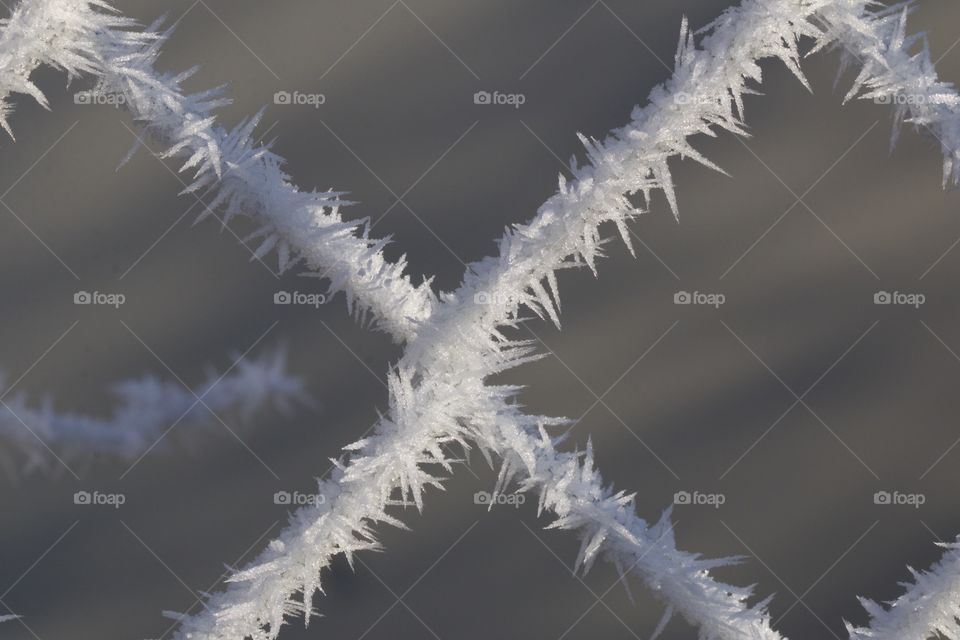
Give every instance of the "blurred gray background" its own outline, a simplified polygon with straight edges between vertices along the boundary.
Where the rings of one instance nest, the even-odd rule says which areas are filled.
[[[654,520],[679,491],[724,494],[723,507],[679,506],[675,511],[678,545],[711,556],[744,555],[744,564],[716,572],[722,579],[776,595],[770,607],[778,629],[793,639],[844,637],[843,620],[866,622],[855,595],[890,600],[911,566],[924,568],[940,555],[933,543],[960,534],[956,497],[960,400],[960,305],[954,292],[960,260],[957,196],[940,189],[941,158],[935,140],[909,131],[890,155],[890,109],[867,102],[840,106],[851,77],[834,89],[837,56],[819,54],[807,63],[812,96],[778,64],[765,64],[764,96],[746,101],[752,139],[716,138],[695,141],[732,179],[687,162],[674,163],[681,218],[676,224],[661,196],[635,225],[637,259],[614,241],[596,279],[585,270],[561,275],[565,330],[530,324],[554,356],[511,373],[531,410],[579,418],[570,447],[592,441],[605,478],[636,493],[640,514]],[[286,522],[288,508],[272,503],[276,490],[309,492],[342,446],[360,437],[386,406],[385,370],[401,353],[384,335],[361,330],[348,319],[341,298],[319,309],[272,305],[275,290],[320,290],[318,282],[287,274],[277,278],[214,221],[190,228],[200,209],[162,162],[143,150],[118,173],[115,168],[133,142],[128,116],[112,107],[77,105],[62,76],[49,70],[37,74],[53,112],[20,98],[12,121],[18,142],[1,141],[3,199],[20,218],[0,210],[1,365],[15,379],[78,321],[17,387],[64,409],[107,415],[112,381],[145,373],[168,376],[164,363],[190,384],[202,382],[205,365],[229,366],[232,351],[288,345],[291,366],[320,406],[286,416],[264,411],[247,425],[226,416],[243,443],[215,424],[196,448],[152,452],[127,474],[130,463],[98,456],[72,463],[79,481],[66,472],[5,478],[0,493],[0,598],[27,623],[3,625],[3,639],[166,638],[171,629],[161,610],[197,611],[199,593],[217,587],[225,567],[249,560]],[[414,279],[433,274],[444,290],[457,286],[465,263],[490,253],[505,224],[528,219],[552,192],[570,154],[582,155],[575,132],[598,136],[627,121],[632,107],[669,74],[682,15],[702,27],[731,3],[718,1],[375,1],[131,0],[115,2],[120,11],[148,23],[166,12],[178,25],[158,64],[171,71],[202,63],[193,90],[228,82],[235,104],[220,115],[228,126],[268,105],[259,133],[275,143],[298,187],[350,191],[349,217],[377,217],[376,235],[394,234],[390,255],[408,254]],[[544,531],[532,505],[485,510],[472,496],[491,487],[495,474],[477,457],[440,492],[430,492],[424,514],[405,514],[413,532],[382,531],[386,553],[363,555],[355,573],[342,562],[324,580],[329,594],[315,603],[326,617],[284,629],[282,638],[649,638],[663,609],[638,583],[633,605],[606,565],[582,579],[569,575],[578,544],[570,534]],[[943,78],[960,78],[960,10],[954,2],[921,1],[910,27],[927,31]],[[73,505],[72,494],[80,489],[123,492],[128,502],[119,510]],[[77,289],[124,292],[128,301],[120,310],[72,305]],[[923,292],[922,308],[874,306],[875,291]],[[721,308],[674,305],[677,291],[720,292],[727,297]],[[474,105],[473,93],[482,90],[525,94],[522,107]],[[875,505],[876,491],[924,494],[923,507]],[[273,104],[278,91],[325,94],[322,107]],[[695,638],[696,630],[675,619],[663,635],[670,640]]]

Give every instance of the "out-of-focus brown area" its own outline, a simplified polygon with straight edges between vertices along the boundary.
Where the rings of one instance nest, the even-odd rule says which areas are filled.
[[[636,491],[638,510],[654,521],[681,491],[724,495],[722,507],[679,505],[674,512],[679,546],[711,556],[744,555],[743,564],[716,572],[722,579],[775,595],[770,607],[777,628],[792,639],[844,637],[843,621],[866,622],[855,595],[891,600],[910,566],[926,567],[940,554],[933,543],[960,534],[956,496],[960,401],[960,307],[953,289],[960,264],[958,196],[941,190],[939,145],[928,135],[908,131],[890,154],[890,108],[870,103],[840,104],[850,77],[835,86],[836,55],[817,55],[807,63],[813,95],[777,64],[765,65],[764,96],[747,99],[750,140],[722,136],[695,142],[730,178],[686,161],[674,163],[681,219],[676,223],[661,196],[634,225],[636,260],[615,240],[596,277],[584,270],[561,274],[564,330],[529,324],[554,355],[511,373],[531,410],[576,418],[569,447],[593,444],[598,465],[617,487]],[[309,492],[342,446],[360,437],[386,406],[385,371],[401,352],[384,336],[354,326],[339,299],[319,309],[274,306],[274,291],[317,289],[316,280],[273,275],[236,239],[251,229],[189,224],[201,210],[171,170],[145,150],[115,173],[137,130],[121,109],[76,104],[62,77],[46,69],[39,77],[53,111],[21,99],[12,120],[18,140],[1,142],[0,188],[11,211],[0,210],[0,364],[36,399],[51,393],[57,408],[106,414],[110,382],[148,372],[199,383],[206,365],[229,366],[232,352],[288,345],[291,371],[303,377],[319,408],[228,422],[189,450],[158,447],[137,464],[97,457],[71,462],[78,481],[51,459],[51,474],[6,478],[0,491],[0,599],[30,625],[4,624],[2,638],[166,638],[171,624],[160,611],[198,611],[198,593],[218,587],[226,565],[242,565],[285,525],[287,507],[272,502],[275,491]],[[202,64],[191,89],[228,83],[235,103],[220,116],[229,125],[267,105],[260,133],[285,157],[298,187],[350,191],[349,217],[372,216],[376,236],[392,235],[391,256],[407,253],[415,279],[434,274],[439,288],[456,287],[465,263],[490,253],[505,224],[528,219],[553,190],[570,154],[583,156],[575,132],[598,136],[627,121],[632,107],[669,73],[682,14],[699,28],[718,15],[728,2],[524,2],[171,0],[164,2],[117,1],[121,11],[149,23],[163,12],[179,23],[158,64],[169,71]],[[325,617],[284,629],[283,638],[649,638],[663,609],[638,582],[633,605],[606,565],[581,578],[569,575],[578,544],[571,534],[544,530],[533,504],[492,509],[474,504],[474,493],[491,488],[495,473],[476,455],[446,486],[405,517],[413,533],[383,530],[384,554],[361,555],[355,573],[341,563],[324,577],[328,595],[315,603]],[[910,28],[927,30],[943,78],[960,78],[960,10],[952,3],[921,1]],[[123,491],[128,501],[120,510],[73,505],[75,490]],[[119,309],[74,306],[73,292],[123,291],[128,302]],[[874,305],[877,291],[923,293],[921,308]],[[673,304],[679,291],[724,294],[721,308]],[[473,104],[477,90],[525,95],[521,107]],[[322,106],[273,104],[275,92],[323,93]],[[874,504],[879,491],[924,495],[922,507]],[[696,638],[696,630],[674,619],[663,638]]]

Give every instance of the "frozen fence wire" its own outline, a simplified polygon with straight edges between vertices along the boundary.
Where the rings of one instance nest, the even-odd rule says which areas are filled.
[[[587,140],[592,164],[577,170],[577,182],[562,187],[532,223],[513,229],[501,240],[500,255],[472,266],[460,291],[442,296],[443,303],[425,324],[397,367],[390,417],[383,422],[375,440],[357,444],[359,452],[336,481],[341,487],[383,480],[363,469],[393,469],[397,479],[382,489],[375,512],[366,522],[384,520],[387,499],[395,485],[419,507],[422,488],[439,480],[419,470],[419,463],[447,462],[437,444],[460,441],[466,434],[488,453],[506,455],[500,488],[516,473],[523,489],[541,490],[541,506],[559,515],[555,526],[580,529],[584,544],[579,564],[588,566],[602,550],[623,570],[640,574],[667,602],[668,612],[677,611],[700,628],[704,638],[781,637],[770,626],[763,604],[748,609],[749,591],[712,582],[706,572],[724,561],[704,561],[676,550],[664,521],[652,528],[636,516],[629,496],[608,492],[592,466],[592,455],[556,454],[550,437],[538,427],[557,422],[521,414],[510,401],[515,389],[487,389],[482,379],[526,359],[529,345],[508,342],[499,332],[500,326],[515,326],[520,303],[559,322],[554,269],[581,264],[591,265],[600,253],[599,224],[613,220],[629,244],[624,224],[635,212],[623,196],[662,188],[676,211],[667,158],[677,155],[692,156],[712,166],[687,144],[688,137],[718,127],[743,135],[740,118],[747,81],[758,79],[757,58],[779,57],[801,78],[797,42],[801,36],[824,37],[810,22],[816,8],[811,2],[803,13],[792,3],[746,4],[719,19],[699,52],[684,29],[674,79],[651,95],[651,105],[636,112],[633,124],[615,133],[606,144]],[[318,536],[311,556],[309,538],[320,530],[330,539],[355,540],[342,522],[336,500],[328,500],[329,509],[303,515],[287,533],[311,531],[290,548],[289,539],[233,578],[241,583],[209,601],[212,611],[185,622],[180,637],[228,637],[232,633],[258,638],[273,638],[284,611],[300,611],[304,607],[275,588],[295,574],[298,579],[285,585],[309,593],[333,549]],[[409,439],[439,417],[448,424],[435,426],[431,449],[409,449]],[[678,110],[676,96],[685,91],[694,107]],[[373,546],[372,535],[365,523],[352,529]],[[402,464],[393,452],[413,450],[421,453]],[[475,305],[475,296],[481,294],[494,304]]]
[[[99,77],[98,91],[123,94],[125,106],[146,130],[147,138],[162,146],[161,158],[179,158],[183,163],[179,170],[187,175],[183,192],[197,198],[212,196],[199,218],[214,216],[225,226],[235,216],[248,216],[258,227],[249,239],[259,240],[252,257],[260,260],[273,250],[282,272],[300,261],[329,279],[332,292],[345,291],[348,307],[360,318],[371,317],[391,334],[407,338],[415,333],[417,319],[426,314],[435,299],[427,282],[415,287],[404,273],[405,260],[386,262],[381,250],[389,241],[370,239],[367,221],[344,222],[339,212],[341,194],[330,192],[300,192],[282,169],[283,160],[251,137],[261,115],[250,118],[229,131],[217,124],[212,111],[229,103],[222,87],[185,95],[180,86],[197,68],[180,73],[159,73],[153,65],[171,31],[157,32],[158,24],[142,32],[131,21],[113,15],[105,2],[80,0],[28,0],[17,5],[0,40],[0,98],[14,92],[28,93],[46,106],[44,96],[29,79],[30,72],[42,62],[66,70],[70,76],[88,72]],[[4,111],[0,111],[0,123],[8,128]],[[146,140],[138,139],[135,149]]]
[[[113,46],[116,40],[122,40],[125,46],[133,46],[144,37],[132,29],[137,26],[134,21],[114,14],[107,4],[99,0],[84,1],[62,0],[56,2],[20,2],[11,15],[0,24],[0,125],[13,137],[7,118],[11,109],[8,97],[13,93],[31,94],[43,107],[48,108],[48,104],[43,94],[30,78],[31,73],[42,65],[48,65],[66,72],[71,79],[85,73],[96,73],[100,68],[100,56],[105,47]]]
[[[906,22],[913,3],[902,3],[874,12],[864,10],[871,4],[858,0],[841,0],[827,3],[818,12],[817,16],[824,29],[825,35],[818,48],[830,46],[841,49],[843,56],[841,71],[850,67],[860,69],[845,99],[858,98],[894,105],[894,122],[890,146],[894,146],[904,124],[911,124],[930,133],[940,144],[944,160],[943,187],[960,185],[960,97],[952,83],[945,82],[938,78],[925,33],[907,35]]]
[[[847,629],[851,640],[882,640],[923,639],[940,636],[954,640],[960,636],[960,545],[956,542],[948,544],[940,544],[944,549],[941,559],[926,572],[909,569],[913,579],[913,583],[901,583],[906,592],[886,607],[864,598],[859,599],[870,616],[870,626],[866,628],[856,628],[847,623]]]
[[[635,111],[633,122],[603,141],[586,141],[591,164],[574,168],[576,181],[565,183],[531,223],[510,229],[500,243],[500,255],[476,263],[459,290],[435,300],[427,285],[413,287],[402,273],[404,264],[383,261],[380,243],[368,239],[366,228],[341,222],[333,193],[298,209],[304,214],[292,222],[262,204],[275,202],[244,181],[220,200],[231,177],[222,167],[223,149],[240,149],[239,162],[269,152],[248,142],[255,120],[228,134],[213,125],[209,112],[223,99],[213,92],[184,98],[179,91],[179,76],[157,76],[151,63],[164,37],[156,34],[133,44],[136,75],[151,78],[145,87],[129,81],[121,65],[97,67],[107,85],[126,92],[157,91],[182,104],[171,113],[150,104],[131,108],[153,136],[187,159],[185,169],[197,169],[193,189],[220,188],[215,205],[226,205],[226,218],[248,209],[263,226],[261,255],[277,247],[282,269],[292,256],[305,258],[308,267],[334,274],[334,288],[345,290],[351,303],[409,348],[390,376],[390,411],[371,438],[349,447],[341,467],[320,489],[330,499],[296,513],[290,526],[253,564],[233,577],[234,587],[209,599],[209,610],[182,622],[181,638],[275,638],[287,614],[305,612],[332,555],[376,547],[372,526],[377,522],[400,524],[385,509],[400,504],[422,505],[422,489],[441,480],[423,471],[423,465],[438,463],[450,470],[453,462],[442,446],[474,443],[487,454],[504,458],[499,489],[515,478],[522,489],[541,491],[541,506],[557,515],[555,526],[579,530],[584,543],[579,564],[587,567],[600,555],[637,574],[664,597],[668,615],[675,610],[699,627],[703,638],[777,638],[762,604],[747,607],[749,591],[714,582],[706,572],[724,561],[704,561],[675,550],[666,520],[651,527],[636,516],[630,496],[605,490],[590,453],[559,454],[545,428],[563,421],[523,414],[513,401],[518,389],[486,386],[488,376],[537,356],[531,344],[506,340],[501,329],[518,326],[521,305],[560,322],[555,269],[592,264],[602,254],[599,225],[613,221],[629,245],[625,223],[638,213],[624,196],[661,189],[676,214],[677,204],[667,160],[679,154],[714,167],[688,144],[689,136],[724,129],[742,136],[742,97],[759,77],[758,59],[778,57],[802,80],[797,42],[806,35],[824,46],[840,46],[866,64],[853,89],[866,97],[905,91],[916,63],[930,81],[933,65],[905,52],[912,43],[902,39],[904,17],[888,12],[870,13],[870,3],[848,0],[748,1],[718,18],[698,47],[684,26],[673,79],[653,91],[648,105]],[[948,180],[956,182],[956,108],[897,111],[897,120],[929,126],[942,141]],[[267,171],[284,194],[296,193],[284,174]],[[479,293],[496,302],[490,306],[473,304]],[[326,224],[337,228],[311,237],[310,233]],[[362,257],[356,270],[343,256]],[[942,83],[934,88],[938,94],[953,90]],[[258,161],[251,176],[261,177]],[[302,591],[306,604],[293,597]]]
[[[0,460],[12,471],[25,472],[50,466],[50,449],[62,459],[101,453],[132,460],[156,445],[162,448],[177,440],[196,440],[198,429],[210,430],[222,428],[212,413],[224,413],[247,418],[255,411],[271,405],[285,411],[294,403],[306,400],[302,382],[288,374],[284,352],[278,350],[256,357],[241,358],[225,373],[210,371],[206,383],[191,391],[177,381],[148,376],[122,381],[112,388],[117,401],[112,415],[106,418],[56,411],[51,397],[35,404],[23,392],[13,391],[8,395],[0,384],[0,440],[5,444]],[[166,431],[172,431],[169,443],[164,435]]]

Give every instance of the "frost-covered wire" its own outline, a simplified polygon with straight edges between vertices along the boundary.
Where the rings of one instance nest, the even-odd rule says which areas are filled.
[[[220,428],[218,421],[211,413],[229,413],[246,419],[256,410],[272,406],[282,411],[306,400],[302,381],[288,374],[285,354],[281,349],[254,357],[241,358],[225,373],[209,372],[205,383],[191,390],[179,382],[150,375],[117,383],[111,388],[117,400],[111,416],[103,418],[75,413],[56,411],[51,397],[35,403],[22,391],[4,392],[5,384],[0,385],[0,441],[4,444],[0,457],[4,466],[15,472],[28,472],[38,468],[49,468],[50,450],[62,459],[99,453],[126,459],[134,459],[159,443],[162,448],[177,440],[196,440],[199,431]],[[169,441],[161,436],[178,426]]]
[[[302,261],[308,269],[328,279],[331,292],[344,291],[349,309],[362,320],[367,318],[398,339],[407,339],[415,335],[418,319],[427,314],[435,299],[428,281],[414,287],[407,275],[405,257],[389,263],[381,251],[390,239],[370,239],[368,220],[345,221],[340,214],[339,192],[299,192],[282,168],[284,160],[270,151],[270,144],[260,145],[251,137],[263,113],[246,120],[229,131],[216,124],[212,111],[230,101],[223,97],[223,87],[185,96],[180,86],[197,68],[178,74],[157,73],[154,64],[161,47],[172,33],[151,31],[151,41],[117,56],[105,56],[100,90],[124,94],[127,108],[153,138],[170,147],[160,156],[185,159],[180,171],[194,174],[184,193],[209,192],[213,194],[199,220],[221,211],[220,223],[226,225],[235,217],[249,217],[258,228],[247,238],[260,241],[252,256],[257,260],[275,251],[281,272]]]
[[[400,504],[422,505],[422,489],[440,482],[422,466],[455,463],[444,451],[444,445],[477,442],[485,454],[505,457],[500,487],[515,476],[523,489],[541,490],[541,506],[559,516],[554,526],[578,529],[584,541],[580,564],[586,567],[603,553],[629,573],[638,573],[675,610],[700,627],[702,638],[780,637],[769,625],[763,604],[747,607],[748,591],[713,582],[706,571],[724,561],[704,561],[676,550],[665,521],[652,527],[636,516],[631,498],[607,491],[592,466],[592,454],[560,454],[544,428],[561,421],[522,414],[513,401],[518,389],[484,385],[487,376],[536,356],[530,344],[506,341],[501,329],[518,324],[521,304],[560,321],[554,270],[593,262],[602,253],[598,225],[613,221],[629,243],[624,224],[637,213],[624,196],[662,189],[675,213],[677,208],[667,160],[680,154],[713,166],[687,143],[687,137],[721,128],[742,135],[742,101],[749,80],[759,80],[758,58],[778,57],[801,78],[796,40],[805,35],[827,42],[836,37],[837,16],[818,14],[834,7],[854,8],[857,3],[822,0],[748,2],[717,20],[699,51],[685,31],[672,80],[652,93],[649,105],[635,112],[633,123],[603,142],[586,140],[592,164],[575,169],[576,181],[565,183],[532,223],[512,228],[500,243],[500,256],[480,262],[458,292],[442,296],[445,304],[436,306],[427,286],[411,287],[399,268],[382,260],[378,245],[357,227],[340,221],[334,199],[305,208],[303,217],[291,222],[259,207],[263,195],[244,181],[215,204],[226,204],[228,216],[239,214],[243,202],[264,225],[262,254],[277,247],[282,268],[293,254],[318,271],[341,263],[343,255],[361,255],[360,267],[334,281],[399,342],[408,341],[408,351],[391,376],[391,408],[372,438],[348,447],[348,458],[320,490],[330,499],[295,514],[291,525],[251,567],[233,576],[233,588],[211,598],[207,612],[183,621],[180,638],[275,638],[286,614],[310,611],[294,594],[301,591],[307,604],[319,585],[320,571],[334,555],[377,546],[371,526],[378,521],[399,524],[385,509]],[[198,168],[194,189],[226,184],[231,177],[222,172],[220,141],[232,141],[241,161],[259,153],[248,140],[255,120],[224,136],[204,135],[219,130],[205,117],[221,98],[214,92],[184,98],[178,91],[182,76],[164,76],[158,88],[151,63],[165,35],[138,47],[140,74],[151,77],[148,89],[199,103],[199,108],[165,111],[149,105],[141,118],[154,136],[171,144],[170,154],[188,155],[187,168]],[[299,241],[316,226],[329,207],[347,245],[313,257]],[[104,67],[105,86],[136,94],[138,78],[119,67]],[[834,31],[825,35],[810,25],[814,13]],[[186,132],[175,119],[195,116]],[[880,74],[875,70],[859,84],[866,87]],[[314,237],[328,241],[327,228]],[[480,295],[491,304],[474,304]]]
[[[21,2],[7,19],[0,21],[0,125],[13,137],[7,118],[11,109],[9,98],[12,93],[30,94],[46,109],[48,104],[42,92],[30,79],[32,72],[41,65],[48,65],[66,72],[70,78],[97,71],[101,62],[101,51],[108,41],[104,34],[113,33],[130,45],[143,36],[129,30],[136,25],[133,20],[113,14],[105,3],[99,0],[84,1],[62,0],[56,2]]]
[[[818,18],[826,33],[820,47],[831,46],[843,51],[843,68],[858,67],[859,72],[845,99],[858,98],[894,105],[894,123],[891,146],[895,144],[902,126],[909,123],[927,131],[939,141],[944,158],[943,187],[960,185],[960,97],[952,83],[945,82],[938,77],[925,33],[908,35],[906,31],[907,19],[912,3],[902,3],[877,11],[868,10],[874,3],[863,0],[838,0],[828,4],[818,12]]]
[[[356,453],[321,490],[330,498],[321,506],[299,511],[284,535],[247,569],[234,575],[232,588],[211,598],[208,611],[183,622],[178,638],[275,637],[286,615],[310,610],[293,596],[299,590],[307,602],[319,584],[319,573],[336,553],[377,547],[371,527],[377,521],[392,522],[386,511],[395,488],[401,489],[402,503],[422,504],[422,489],[440,481],[420,468],[427,463],[450,464],[441,445],[475,440],[485,453],[505,457],[498,490],[516,475],[523,490],[539,489],[542,508],[557,514],[556,527],[579,529],[584,543],[578,564],[587,568],[602,551],[625,572],[639,574],[668,604],[668,614],[675,610],[700,627],[702,638],[780,637],[770,626],[763,604],[747,607],[750,591],[715,583],[706,572],[725,561],[707,561],[676,550],[665,519],[651,527],[636,515],[630,496],[606,490],[592,463],[592,454],[559,454],[543,427],[559,421],[522,414],[512,400],[517,389],[483,385],[485,377],[530,357],[530,345],[506,341],[499,328],[516,324],[520,303],[560,322],[554,270],[593,262],[602,251],[597,226],[612,220],[628,242],[623,224],[636,213],[624,195],[662,189],[676,212],[667,159],[675,155],[691,156],[712,166],[688,145],[687,137],[719,127],[743,135],[740,117],[748,80],[759,80],[758,58],[780,57],[801,79],[797,41],[802,35],[825,38],[808,20],[828,2],[747,3],[717,20],[699,52],[685,30],[673,80],[653,92],[649,106],[634,113],[634,122],[603,143],[588,141],[592,164],[576,170],[577,179],[544,206],[535,222],[511,229],[500,243],[500,256],[474,265],[459,293],[443,296],[444,302],[419,333],[391,377],[391,410],[372,438],[347,448]]]
[[[287,531],[246,569],[232,576],[230,589],[212,596],[205,611],[183,621],[176,639],[275,638],[286,614],[311,612],[308,603],[319,586],[320,573],[335,555],[377,546],[371,527],[375,522],[396,522],[386,513],[398,488],[404,504],[422,505],[423,489],[440,481],[424,467],[436,464],[449,468],[452,461],[443,446],[474,440],[484,453],[506,458],[501,477],[504,482],[519,474],[522,488],[541,490],[541,506],[558,516],[553,526],[579,530],[585,542],[580,561],[586,568],[602,550],[627,573],[639,573],[665,600],[669,611],[676,611],[701,628],[702,638],[781,638],[770,626],[763,602],[752,608],[745,603],[751,592],[714,581],[706,572],[724,561],[708,561],[677,551],[664,523],[651,527],[636,515],[631,497],[607,491],[592,466],[592,455],[558,454],[544,428],[562,421],[523,414],[514,401],[518,388],[486,386],[487,377],[535,357],[533,345],[507,340],[500,329],[519,323],[521,303],[557,320],[555,269],[582,264],[592,265],[601,252],[598,225],[613,220],[626,238],[625,221],[637,214],[624,195],[663,188],[675,206],[667,159],[676,155],[693,156],[708,164],[686,141],[696,133],[711,133],[713,125],[743,134],[739,116],[748,80],[759,80],[758,58],[781,58],[800,77],[798,39],[819,33],[809,22],[817,2],[783,2],[777,4],[749,2],[718,19],[700,51],[684,28],[674,79],[652,93],[650,106],[634,112],[634,122],[610,140],[609,148],[591,142],[591,166],[574,169],[579,177],[543,206],[534,222],[511,229],[500,243],[500,255],[474,264],[459,292],[445,296],[428,323],[424,322],[391,376],[391,407],[371,438],[347,447],[351,458],[321,490],[328,497],[319,505],[297,512]],[[694,97],[692,109],[682,109],[681,93]]]
[[[283,160],[251,137],[263,112],[229,130],[216,123],[215,110],[229,103],[222,86],[188,95],[181,86],[198,68],[179,73],[162,73],[155,68],[156,58],[172,31],[157,32],[158,25],[139,32],[132,21],[116,16],[103,0],[24,0],[16,7],[0,39],[0,98],[12,92],[27,92],[45,105],[44,97],[28,76],[41,63],[65,69],[71,76],[88,73],[99,77],[97,91],[123,94],[123,104],[153,139],[165,147],[161,157],[182,160],[180,171],[188,176],[184,193],[211,197],[199,219],[215,214],[225,226],[235,217],[248,217],[257,228],[247,239],[259,241],[253,255],[258,260],[275,251],[281,272],[302,261],[329,281],[331,292],[344,291],[349,309],[361,318],[369,318],[392,335],[408,338],[414,336],[418,320],[426,315],[435,300],[428,281],[414,287],[405,273],[406,260],[386,261],[381,250],[390,240],[369,238],[369,220],[345,221],[340,214],[341,194],[334,192],[304,192],[297,189],[283,170]],[[0,110],[0,125],[6,126],[5,111]]]
[[[870,624],[868,628],[855,627],[847,622],[846,626],[851,640],[924,640],[932,638],[960,639],[960,542],[939,544],[944,550],[941,559],[926,572],[909,569],[913,579],[913,583],[900,583],[906,591],[894,601],[885,606],[864,598],[859,599],[870,616]]]

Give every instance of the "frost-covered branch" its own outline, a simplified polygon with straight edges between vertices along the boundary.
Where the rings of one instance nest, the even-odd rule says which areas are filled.
[[[428,282],[414,287],[405,273],[405,259],[388,263],[381,250],[390,241],[370,239],[368,220],[345,221],[338,210],[342,203],[337,192],[299,192],[282,168],[283,160],[251,137],[260,119],[259,114],[228,130],[217,123],[213,111],[229,103],[221,87],[186,95],[180,86],[197,68],[180,73],[161,73],[155,67],[156,57],[172,32],[137,31],[130,20],[115,16],[102,0],[24,0],[17,6],[0,39],[0,97],[14,91],[29,93],[45,105],[45,99],[28,77],[40,63],[66,69],[72,76],[88,72],[100,78],[96,91],[122,93],[124,106],[166,150],[160,155],[182,161],[181,172],[187,173],[189,184],[183,191],[197,197],[212,196],[200,219],[215,214],[225,226],[235,217],[248,217],[257,228],[250,238],[260,241],[253,255],[258,260],[275,250],[281,271],[301,262],[329,280],[331,292],[345,291],[348,306],[360,319],[368,318],[389,333],[406,340],[415,334],[418,319],[426,316],[435,301]],[[0,110],[0,124],[5,125],[4,112]]]
[[[0,383],[0,439],[4,444],[0,460],[7,468],[28,472],[36,468],[49,466],[49,448],[62,458],[101,453],[128,459],[137,457],[156,444],[164,432],[179,426],[170,438],[195,440],[199,429],[208,430],[218,422],[210,413],[229,413],[245,417],[257,410],[271,405],[283,410],[305,399],[302,381],[287,374],[285,352],[279,350],[254,358],[242,358],[225,374],[210,371],[206,382],[193,390],[186,389],[180,382],[149,376],[123,381],[112,386],[117,402],[111,417],[105,418],[56,411],[50,398],[38,403],[30,402],[25,393],[15,391],[7,395]],[[161,446],[169,444],[163,439]]]
[[[885,607],[875,602],[861,598],[861,603],[870,615],[871,623],[869,628],[854,627],[847,622],[847,629],[851,640],[924,640],[932,638],[960,639],[960,553],[960,543],[939,544],[944,550],[941,559],[926,572],[909,569],[913,579],[913,583],[900,583],[905,589],[905,593]]]

